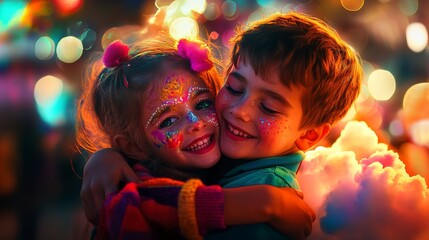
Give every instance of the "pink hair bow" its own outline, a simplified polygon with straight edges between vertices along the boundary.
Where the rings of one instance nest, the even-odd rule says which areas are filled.
[[[180,39],[178,43],[178,54],[183,58],[189,59],[190,61],[192,70],[199,72],[207,71],[213,67],[213,63],[209,58],[209,52],[207,48],[196,42],[191,41],[186,39]]]

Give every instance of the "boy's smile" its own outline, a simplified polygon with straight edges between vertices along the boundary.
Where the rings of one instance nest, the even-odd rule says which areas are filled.
[[[302,115],[301,97],[304,89],[293,86],[290,89],[280,82],[279,76],[275,73],[271,74],[268,79],[264,79],[256,75],[253,68],[250,64],[245,64],[241,61],[237,67],[232,69],[225,84],[220,91],[216,99],[216,108],[220,122],[220,144],[222,153],[231,158],[250,159],[260,158],[284,155],[299,150],[295,143],[306,131],[299,128]]]

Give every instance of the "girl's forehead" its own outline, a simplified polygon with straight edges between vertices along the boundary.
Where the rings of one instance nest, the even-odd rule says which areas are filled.
[[[205,82],[200,78],[186,71],[182,70],[174,70],[176,71],[171,71],[158,79],[157,81],[154,81],[154,84],[148,92],[148,98],[152,101],[164,102],[173,99],[184,97],[185,94],[189,94],[190,89],[199,88],[207,88]]]

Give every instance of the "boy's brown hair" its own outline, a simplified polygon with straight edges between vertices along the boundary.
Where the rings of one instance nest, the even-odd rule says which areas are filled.
[[[281,81],[286,87],[295,86],[304,88],[301,101],[303,112],[303,118],[299,127],[315,127],[325,123],[332,124],[344,117],[359,94],[363,73],[359,56],[346,42],[341,39],[336,31],[322,20],[301,13],[291,12],[286,14],[276,14],[262,20],[255,22],[246,30],[239,30],[232,42],[230,65],[226,68],[228,72],[241,61],[245,64],[249,63],[257,75],[268,81],[270,73],[278,73]]]

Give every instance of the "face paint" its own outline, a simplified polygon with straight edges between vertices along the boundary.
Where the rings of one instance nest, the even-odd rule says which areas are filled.
[[[198,117],[191,111],[188,111],[186,115],[186,120],[187,118],[188,123],[193,124],[191,123],[195,123],[199,121]]]
[[[155,145],[159,148],[163,147],[167,149],[173,149],[178,148],[183,141],[183,133],[176,131],[167,132],[166,131],[165,136],[161,131],[157,130],[150,133],[154,136],[158,141],[159,139],[160,143],[156,143]]]
[[[153,113],[149,119],[146,123],[146,128],[152,123],[161,112],[169,106],[173,107],[177,104],[184,103],[190,99],[199,92],[204,91],[208,91],[208,88],[195,87],[191,87],[184,93],[182,87],[177,85],[183,83],[184,79],[181,77],[176,77],[174,76],[167,79],[164,87],[161,92],[161,97],[162,103]],[[194,119],[192,115],[190,120]]]

